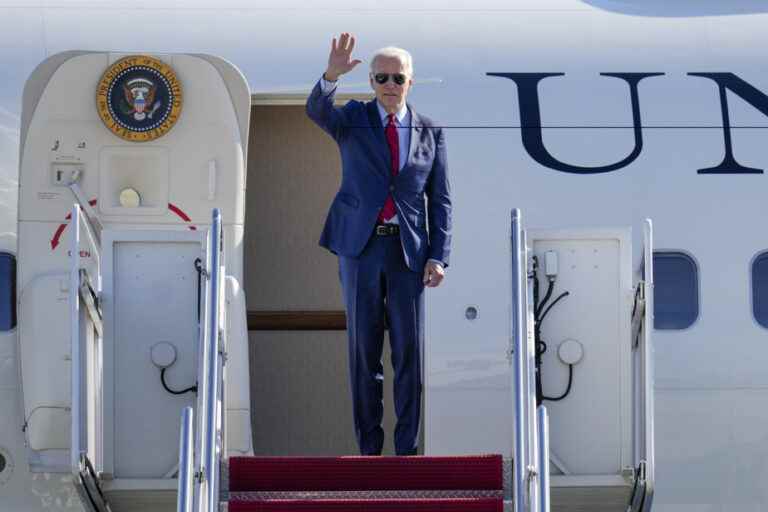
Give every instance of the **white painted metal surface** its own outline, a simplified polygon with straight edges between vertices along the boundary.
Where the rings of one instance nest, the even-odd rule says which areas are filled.
[[[184,407],[194,405],[195,394],[172,395],[163,389],[160,379],[160,371],[151,361],[151,348],[159,342],[170,342],[177,350],[177,362],[165,372],[165,381],[172,390],[182,390],[196,384],[198,330],[197,315],[197,273],[193,262],[203,254],[201,233],[190,231],[148,231],[134,230],[107,230],[104,234],[104,261],[103,294],[106,326],[105,363],[107,398],[106,416],[111,418],[111,443],[105,442],[105,455],[111,454],[112,467],[105,466],[116,478],[161,478],[173,468],[177,460],[178,414]],[[136,411],[142,411],[143,421],[136,423]]]
[[[557,252],[560,265],[553,292],[553,299],[567,290],[570,294],[553,306],[542,324],[542,338],[548,346],[542,358],[542,384],[545,397],[558,397],[567,389],[569,369],[557,357],[558,346],[565,340],[575,339],[584,346],[584,358],[574,366],[571,390],[566,398],[558,402],[545,401],[550,417],[550,450],[572,475],[621,475],[623,468],[631,465],[631,438],[632,410],[630,336],[631,290],[631,236],[627,230],[583,230],[531,231],[529,237],[533,252],[542,261],[549,250]],[[546,278],[540,267],[539,276],[543,289]]]
[[[19,510],[36,510],[40,497],[60,492],[71,496],[60,506],[75,507],[78,500],[70,479],[34,476],[40,472],[77,471],[83,467],[80,454],[87,455],[104,478],[104,492],[116,498],[116,512],[138,506],[149,496],[156,496],[155,509],[163,510],[178,456],[178,413],[184,405],[193,405],[193,394],[172,395],[162,388],[159,369],[152,362],[151,349],[163,340],[174,345],[178,358],[166,371],[166,382],[172,390],[196,384],[198,274],[193,261],[201,256],[211,205],[218,204],[228,212],[227,243],[239,248],[242,240],[244,181],[244,141],[247,136],[248,88],[241,75],[222,59],[186,55],[164,56],[184,79],[187,104],[181,120],[161,142],[144,146],[118,140],[104,128],[95,111],[92,96],[86,91],[73,92],[71,83],[96,77],[121,55],[104,53],[75,53],[43,63],[33,76],[27,96],[30,107],[22,149],[19,230],[21,237],[18,277],[20,292],[20,359],[26,362],[20,372],[25,395],[17,393],[27,421],[24,430],[31,448],[23,455],[25,480]],[[238,284],[242,279],[242,253],[238,250],[221,265],[227,269],[234,321],[225,327],[233,352],[247,355],[246,305]],[[251,450],[249,413],[247,356],[230,370],[234,382],[247,382],[232,391],[233,404],[217,405],[234,416],[237,454]],[[104,312],[104,341],[88,333],[101,323],[71,324],[81,285],[91,288],[77,312],[80,322],[99,306]],[[81,231],[80,240],[73,238],[73,224],[67,215],[75,201],[88,210],[96,229]],[[121,206],[119,195],[128,185],[141,195],[141,205],[134,207]],[[72,254],[75,260],[72,275],[79,271],[76,284],[67,277]],[[70,382],[76,384],[80,399],[72,401]],[[215,161],[220,172],[209,174],[210,162]],[[76,345],[75,330],[80,333],[81,343]]]

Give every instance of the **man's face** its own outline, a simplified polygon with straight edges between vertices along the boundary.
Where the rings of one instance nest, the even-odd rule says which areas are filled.
[[[412,84],[411,76],[407,76],[404,68],[399,59],[395,57],[378,57],[375,62],[374,70],[370,78],[370,82],[378,100],[388,113],[395,113],[400,110],[405,103],[407,95]],[[380,73],[385,73],[389,75],[389,79],[383,84],[379,84],[375,79],[375,75]],[[406,75],[405,81],[402,85],[398,85],[392,78],[392,74],[401,74]]]

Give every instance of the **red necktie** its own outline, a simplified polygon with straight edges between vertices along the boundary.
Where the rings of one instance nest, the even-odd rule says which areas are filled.
[[[385,136],[390,150],[392,166],[391,171],[392,177],[397,176],[399,168],[399,142],[397,128],[394,123],[394,114],[388,114],[388,123],[385,129]],[[395,205],[391,194],[389,194],[382,209],[379,214],[378,220],[382,223],[389,220],[395,215],[396,211]]]

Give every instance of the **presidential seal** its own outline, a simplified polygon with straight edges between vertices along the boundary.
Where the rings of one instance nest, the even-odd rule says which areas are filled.
[[[182,93],[181,86],[172,68],[158,59],[148,56],[128,56],[110,66],[102,76],[98,85],[96,99],[98,113],[108,129],[121,138],[135,142],[144,142],[154,140],[166,134],[176,123],[180,115],[182,104]]]

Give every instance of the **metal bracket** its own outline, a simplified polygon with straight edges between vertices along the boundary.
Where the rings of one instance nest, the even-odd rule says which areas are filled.
[[[644,482],[646,480],[647,476],[647,463],[645,460],[641,460],[639,464],[637,478]]]
[[[96,293],[90,285],[87,273],[84,269],[80,269],[79,278],[80,276],[79,294],[83,302],[91,320],[97,332],[99,337],[103,337],[102,313],[100,307],[98,295]]]
[[[635,291],[632,311],[631,326],[631,331],[632,335],[631,342],[633,348],[638,348],[640,336],[644,327],[644,323],[646,307],[645,286],[645,281],[641,280],[637,284]]]
[[[626,466],[622,468],[621,475],[624,480],[629,483],[634,483],[636,476],[635,468],[630,466]]]

